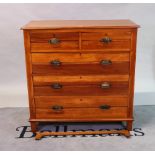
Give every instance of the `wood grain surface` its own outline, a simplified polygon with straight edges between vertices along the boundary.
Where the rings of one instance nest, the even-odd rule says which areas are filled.
[[[126,20],[40,20],[32,21],[27,24],[20,29],[27,29],[31,30],[40,29],[46,30],[44,29],[64,29],[81,28],[96,28],[94,29],[101,28],[132,28],[136,28],[140,27],[132,21],[130,20],[128,20],[124,19]]]
[[[59,105],[64,107],[65,108],[71,107],[78,108],[82,107],[89,108],[97,108],[102,105],[119,106],[128,106],[128,97],[124,96],[118,96],[114,95],[116,96],[47,96],[35,96],[35,104],[36,108],[50,108],[55,105]]]
[[[34,95],[37,96],[93,96],[106,96],[111,95],[109,96],[116,95],[128,95],[128,82],[110,82],[110,87],[108,88],[101,88],[101,84],[103,83],[91,84],[81,84],[75,83],[77,84],[71,83],[70,85],[66,84],[67,85],[59,83],[61,86],[62,84],[62,88],[58,89],[56,89],[52,88],[52,85],[46,86],[35,86],[34,89]]]
[[[35,74],[40,75],[54,75],[52,76],[59,75],[78,75],[76,76],[80,75],[84,76],[85,75],[112,75],[116,74],[121,75],[129,74],[129,63],[127,62],[123,62],[121,63],[113,63],[110,65],[102,65],[98,63],[96,64],[88,64],[90,63],[84,64],[63,64],[60,66],[52,66],[51,64],[43,65],[32,65],[32,72],[35,76]]]
[[[50,61],[59,60],[62,64],[65,63],[69,63],[73,64],[82,63],[86,64],[89,63],[99,63],[103,60],[111,60],[113,62],[129,62],[129,58],[130,54],[128,53],[117,53],[119,54],[113,53],[100,53],[102,52],[96,53],[79,53],[81,52],[73,53],[66,53],[68,54],[61,52],[63,53],[32,53],[32,63],[35,64],[49,64],[52,62]]]
[[[47,119],[45,118],[51,119],[49,118],[56,119],[62,119],[60,118],[67,119],[82,119],[80,120],[84,119],[99,118],[120,118],[127,117],[127,107],[111,107],[111,108],[107,110],[103,110],[99,108],[64,108],[62,111],[58,112],[53,111],[55,110],[49,109],[40,109],[36,108],[36,118],[42,118]]]
[[[32,132],[37,132],[37,123],[41,121],[64,122],[75,122],[114,121],[127,121],[127,130],[132,130],[133,112],[134,84],[136,53],[137,28],[140,26],[129,20],[55,20],[51,21],[32,21],[22,28],[24,31],[24,39],[26,58],[27,77],[28,85],[29,102],[30,112],[30,119]],[[109,83],[109,88],[101,88],[101,84],[105,83]],[[63,86],[59,89],[54,89],[52,85],[57,84]],[[53,106],[58,106],[63,107],[60,111],[53,109]],[[109,109],[100,109],[104,105],[108,105]],[[49,42],[56,37],[57,43]],[[53,61],[57,61],[60,65],[57,66],[53,64]],[[111,62],[107,65],[102,61]],[[108,42],[104,41],[109,38]]]

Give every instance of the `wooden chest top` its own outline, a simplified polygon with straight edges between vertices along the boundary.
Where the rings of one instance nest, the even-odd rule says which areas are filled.
[[[84,27],[91,28],[137,28],[140,26],[129,20],[46,20],[42,21],[32,21],[30,22],[26,25],[21,28],[24,29],[53,29],[70,28],[86,28]]]

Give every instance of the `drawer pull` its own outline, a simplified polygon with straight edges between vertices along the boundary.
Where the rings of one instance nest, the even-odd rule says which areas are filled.
[[[62,63],[58,60],[55,60],[51,61],[51,64],[54,66],[60,66],[61,64]]]
[[[105,110],[110,109],[112,107],[108,105],[102,105],[98,108]]]
[[[112,40],[112,39],[108,37],[105,37],[103,38],[99,41],[107,44],[113,41]]]
[[[112,63],[112,61],[110,60],[101,60],[100,64],[103,65],[111,65]]]
[[[105,82],[101,84],[101,88],[103,89],[107,89],[111,87],[110,83],[106,82]]]
[[[61,41],[59,39],[55,38],[51,38],[48,42],[51,44],[59,44]]]
[[[56,105],[51,107],[53,109],[51,110],[58,111],[62,111],[63,110],[63,106]]]
[[[62,87],[62,85],[58,83],[56,83],[52,85],[52,88],[55,89],[61,89]]]

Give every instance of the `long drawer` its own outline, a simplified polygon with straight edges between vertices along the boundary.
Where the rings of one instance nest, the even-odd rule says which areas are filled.
[[[61,75],[86,75],[107,74],[128,74],[129,72],[129,53],[117,54],[108,54],[94,53],[82,54],[78,53],[72,54],[74,53],[67,54],[61,53],[63,54],[56,54],[52,53],[48,54],[49,53],[43,54],[34,54],[36,53],[32,54],[32,68],[33,74],[40,74]]]
[[[116,51],[115,53],[109,52],[111,53],[103,53],[99,52],[93,53],[78,53],[80,52],[74,53],[66,53],[62,52],[60,53],[33,53],[31,54],[32,60],[32,64],[51,64],[52,66],[52,62],[55,60],[59,61],[61,63],[60,65],[66,64],[66,63],[68,64],[83,63],[83,64],[92,63],[98,62],[99,63],[103,60],[109,60],[112,62],[110,63],[117,62],[129,62],[129,53],[124,53],[124,52],[116,54]]]
[[[128,106],[128,97],[124,96],[109,96],[111,97],[105,96],[47,96],[36,96],[34,97],[35,103],[35,107],[38,108],[42,108],[49,109],[55,106],[59,106],[65,108],[98,108],[102,106],[108,106],[112,107],[123,106]]]
[[[39,119],[67,119],[69,121],[71,119],[75,119],[75,121],[79,119],[82,121],[82,120],[89,119],[95,119],[114,118],[112,119],[121,118],[126,118],[127,116],[127,107],[111,107],[108,109],[103,109],[99,107],[100,108],[63,108],[62,110],[62,108],[55,110],[57,108],[50,108],[46,109],[36,108],[36,118]]]
[[[52,83],[63,83],[61,82],[68,83],[87,83],[85,82],[93,83],[95,82],[100,83],[104,81],[115,82],[122,82],[120,81],[128,82],[129,80],[129,75],[102,75],[86,76],[75,76],[77,75],[71,76],[66,75],[62,76],[58,76],[52,75],[54,76],[46,75],[48,76],[44,75],[34,75],[33,78],[33,82],[35,86],[38,85],[50,85]]]
[[[35,74],[52,75],[97,75],[104,74],[102,75],[115,74],[119,74],[123,75],[124,74],[128,74],[129,72],[129,62],[121,62],[119,63],[115,63],[108,65],[103,65],[98,63],[90,64],[64,64],[60,66],[56,67],[49,64],[50,65],[44,65],[36,64],[32,65],[32,73]]]
[[[37,96],[93,96],[101,96],[106,95],[104,96],[113,95],[128,95],[128,82],[109,82],[87,83],[83,84],[79,83],[73,83],[71,82],[66,84],[62,82],[63,83],[53,83],[49,85],[37,86],[34,87],[34,95]]]

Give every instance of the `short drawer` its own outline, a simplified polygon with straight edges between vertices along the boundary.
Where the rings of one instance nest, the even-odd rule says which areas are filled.
[[[81,39],[84,40],[96,40],[104,38],[106,36],[112,38],[110,39],[123,40],[129,40],[131,39],[132,31],[129,29],[101,29],[99,30],[98,28],[98,30],[90,32],[82,32],[81,35]]]
[[[105,108],[109,106],[111,107],[116,106],[114,107],[121,106],[128,106],[128,97],[122,96],[109,96],[111,97],[103,96],[47,96],[36,96],[34,97],[35,103],[35,107],[38,108],[49,109],[55,106],[56,106],[64,108],[98,108],[101,106],[105,106]]]
[[[107,118],[111,119],[122,118],[126,118],[127,116],[127,107],[111,107],[108,109],[100,108],[101,107],[97,108],[64,108],[59,110],[55,110],[56,108],[52,109],[54,108],[44,109],[36,108],[36,118],[39,119],[67,119],[69,121],[70,119],[74,120],[73,119],[77,120],[80,119],[81,121],[87,119],[102,119]]]
[[[78,49],[79,47],[79,35],[78,33],[70,32],[51,32],[42,31],[38,32],[31,32],[30,34],[31,48],[31,52],[49,52],[55,50],[63,50]]]
[[[105,81],[107,82],[98,82],[92,83],[94,82],[86,83],[71,83],[73,82],[67,83],[62,83],[64,82],[58,83],[48,83],[48,85],[39,85],[34,87],[34,95],[37,96],[105,96],[122,95],[127,96],[128,94],[128,82],[109,82]]]
[[[81,34],[81,41],[82,39],[81,48],[84,49],[98,49],[103,50],[101,49],[114,50],[130,50],[130,46],[131,42],[130,43],[131,37],[131,32],[130,30],[112,29],[106,29],[100,32],[86,32]]]
[[[82,49],[95,50],[95,49],[100,50],[113,50],[117,51],[122,50],[126,51],[125,50],[129,51],[130,49],[130,40],[114,40],[109,43],[104,43],[99,40],[89,40],[85,41],[82,41],[82,46],[81,44]]]

